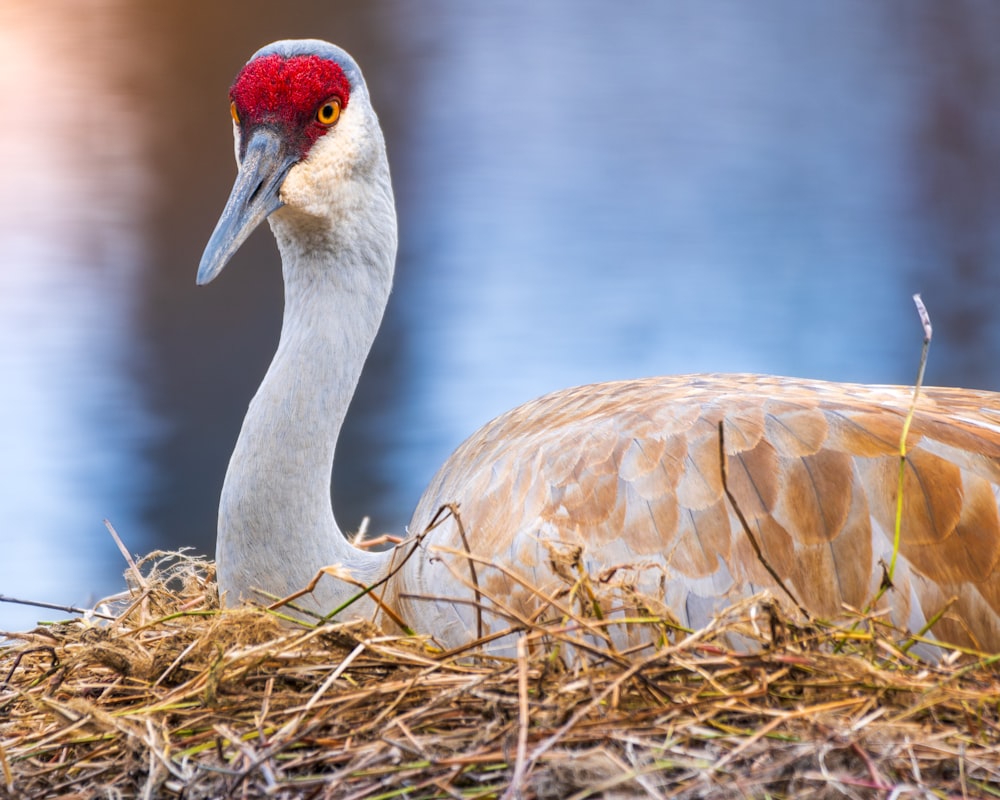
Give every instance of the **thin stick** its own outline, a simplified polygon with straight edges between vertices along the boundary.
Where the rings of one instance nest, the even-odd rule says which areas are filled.
[[[55,604],[42,601],[27,600],[15,598],[0,594],[0,602],[24,605],[60,611],[68,613],[93,616],[108,620],[112,620],[116,618],[111,615],[104,614],[92,609],[85,609],[73,606]]]
[[[509,786],[503,797],[506,800],[522,797],[521,787],[526,776],[528,766],[527,753],[527,744],[530,721],[530,711],[528,699],[528,678],[527,645],[526,636],[521,636],[517,642],[518,717],[518,731],[515,767]]]
[[[39,652],[43,652],[50,655],[52,667],[58,666],[60,662],[55,648],[51,646],[45,645],[46,646],[33,647],[21,650],[16,655],[10,669],[5,677],[0,682],[0,688],[7,687],[21,664],[23,657],[27,655]]]
[[[903,508],[904,482],[906,463],[906,441],[915,412],[924,376],[932,334],[932,328],[928,312],[919,294],[914,294],[913,298],[924,332],[923,342],[918,372],[909,409],[905,418],[900,439],[899,450],[900,460],[897,489],[897,498],[894,531],[893,551],[888,569],[888,583],[892,582],[900,544]]]
[[[458,504],[454,503],[450,503],[438,510],[438,515],[446,507],[454,518],[464,547],[469,556],[468,563],[471,575],[476,604],[477,626],[477,639],[483,638],[483,621],[481,600],[482,600],[477,574],[474,561],[471,557],[471,550],[469,546],[465,530],[459,512]]]
[[[109,520],[105,519],[104,524],[124,558],[138,585],[144,590],[148,590],[148,584],[138,568],[131,554],[125,546],[122,540]]]
[[[13,795],[14,789],[14,778],[6,755],[6,751],[2,743],[0,743],[0,768],[3,774],[5,788],[8,794]]]
[[[724,421],[720,420],[718,425],[719,435],[719,449],[721,476],[723,487],[731,506],[735,511],[745,533],[751,544],[759,561],[775,581],[778,586],[783,590],[806,618],[810,616],[804,607],[786,585],[765,557],[759,544],[729,487],[727,461],[724,444]]]

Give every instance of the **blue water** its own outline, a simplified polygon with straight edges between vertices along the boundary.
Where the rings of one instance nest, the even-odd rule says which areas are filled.
[[[262,43],[284,36],[321,36],[346,46],[362,64],[388,137],[402,239],[396,289],[342,442],[334,489],[339,521],[350,530],[371,514],[373,531],[401,531],[424,485],[452,448],[491,416],[543,392],[571,384],[639,375],[709,371],[755,371],[867,382],[911,382],[922,336],[909,296],[921,291],[936,325],[928,381],[1000,389],[1000,51],[995,46],[1000,7],[990,2],[701,3],[521,2],[492,6],[445,2],[170,4],[131,4],[122,0],[44,10],[0,0],[0,594],[61,603],[85,603],[120,589],[123,563],[101,520],[108,517],[134,552],[187,545],[211,553],[218,491],[243,412],[275,346],[280,316],[280,284],[274,247],[266,231],[255,236],[218,282],[202,290],[194,286],[195,266],[234,177],[225,92],[239,65]],[[0,603],[0,630],[60,615]]]

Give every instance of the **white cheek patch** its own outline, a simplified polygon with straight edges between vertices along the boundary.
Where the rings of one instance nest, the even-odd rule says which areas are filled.
[[[348,163],[356,147],[349,136],[345,136],[341,130],[332,130],[314,142],[307,157],[291,168],[281,187],[279,195],[284,204],[314,215],[328,215],[343,195],[345,182],[349,175]]]

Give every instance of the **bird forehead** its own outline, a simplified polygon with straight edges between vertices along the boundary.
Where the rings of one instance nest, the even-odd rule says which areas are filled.
[[[342,68],[334,61],[315,55],[286,57],[278,54],[271,54],[254,59],[241,70],[230,90],[230,97],[235,102],[242,117],[250,123],[277,120],[292,125],[301,123],[303,117],[310,118],[318,104],[334,95],[339,98],[342,107],[347,107],[350,91],[350,84]]]

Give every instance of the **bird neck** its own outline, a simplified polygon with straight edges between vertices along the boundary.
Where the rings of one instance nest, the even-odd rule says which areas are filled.
[[[273,594],[289,594],[304,587],[322,567],[337,563],[351,571],[355,579],[369,585],[383,570],[384,556],[355,549],[342,535],[331,506],[330,482],[336,442],[364,363],[379,326],[391,286],[396,244],[395,217],[390,194],[359,205],[355,197],[353,212],[319,219],[284,207],[269,218],[282,255],[285,290],[285,306],[280,341],[272,363],[249,408],[227,472],[220,509],[218,553],[220,591],[254,599],[252,588],[266,585]],[[324,578],[311,599],[302,602],[325,614],[358,592],[357,587],[332,578]],[[284,586],[275,586],[275,578],[286,580]]]

